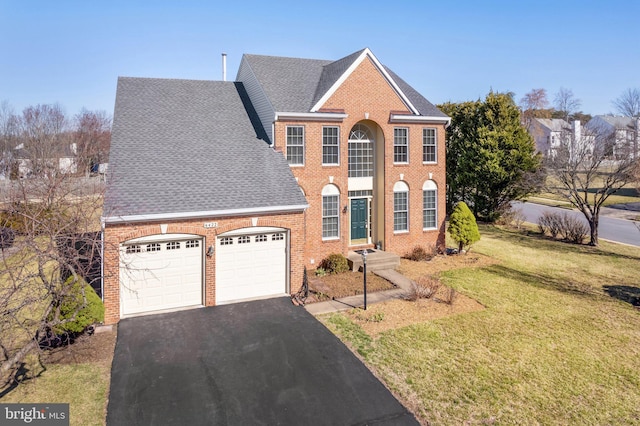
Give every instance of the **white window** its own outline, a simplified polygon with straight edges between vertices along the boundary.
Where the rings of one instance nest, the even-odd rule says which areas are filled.
[[[251,238],[248,236],[242,236],[238,238],[238,244],[245,244],[250,243]]]
[[[151,252],[160,251],[161,249],[161,245],[158,243],[151,243],[146,246],[146,252]]]
[[[135,253],[139,253],[142,251],[140,245],[131,245],[126,247],[126,253],[129,254]]]
[[[283,240],[284,238],[284,234],[280,233],[277,233],[272,235],[272,241],[276,241]]]
[[[437,187],[434,181],[429,180],[424,183],[423,188],[423,229],[437,229]]]
[[[233,243],[233,238],[229,237],[222,237],[220,241],[220,245],[232,245]]]
[[[340,200],[338,188],[334,185],[326,185],[322,191],[322,239],[335,239],[339,238],[339,222]]]
[[[409,163],[408,154],[408,128],[394,128],[394,163]]]
[[[437,147],[436,128],[423,128],[423,162],[433,163],[437,162]]]
[[[195,248],[199,247],[200,240],[190,240],[186,242],[185,245],[186,248]]]
[[[260,234],[262,235],[257,235],[255,238],[255,242],[267,242],[268,240],[268,236],[264,234]]]
[[[322,156],[322,165],[339,165],[339,128],[334,126],[331,127],[323,127]]]
[[[367,127],[360,125],[356,125],[351,131],[348,144],[348,177],[369,177],[373,176],[373,142]]]
[[[290,165],[304,165],[304,127],[300,126],[288,126],[286,129],[286,150],[287,160]]]
[[[180,249],[180,242],[170,242],[166,244],[166,250],[176,250]]]
[[[407,232],[409,229],[408,213],[409,209],[409,199],[408,201],[409,188],[405,182],[399,181],[394,186],[394,232]]]

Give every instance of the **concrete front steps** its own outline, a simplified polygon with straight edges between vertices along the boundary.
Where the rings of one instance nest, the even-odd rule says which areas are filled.
[[[400,256],[396,255],[396,254],[375,249],[367,249],[367,271],[390,270],[396,269],[400,264]],[[363,269],[363,264],[361,250],[356,251],[349,251],[347,258],[352,271],[359,271]]]

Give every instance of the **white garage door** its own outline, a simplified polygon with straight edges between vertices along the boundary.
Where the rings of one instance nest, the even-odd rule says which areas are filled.
[[[172,235],[158,235],[129,241],[121,246],[120,280],[121,284],[121,315],[128,315],[202,305],[203,301],[202,289],[203,241],[199,236],[176,234]]]
[[[243,300],[286,295],[287,281],[287,261],[288,233],[284,229],[255,227],[223,234],[217,238],[216,247],[216,304],[221,304]]]

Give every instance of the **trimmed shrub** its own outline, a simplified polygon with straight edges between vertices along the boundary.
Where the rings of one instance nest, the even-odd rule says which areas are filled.
[[[578,218],[565,213],[563,220],[563,232],[565,239],[573,243],[578,244],[583,244],[585,239],[590,231],[589,227],[582,221]]]
[[[496,222],[496,224],[506,226],[511,226],[519,230],[522,226],[526,220],[526,218],[522,210],[511,207],[511,208],[502,213],[500,217]]]
[[[93,324],[104,322],[104,306],[102,301],[91,286],[89,286],[84,280],[79,279],[74,283],[74,276],[67,279],[64,286],[71,286],[71,291],[64,297],[60,306],[60,317],[62,323],[54,327],[54,332],[59,335],[69,333],[81,333],[89,326]]]
[[[345,256],[339,253],[334,253],[329,255],[324,259],[320,262],[320,268],[324,269],[328,274],[336,274],[345,272],[349,271],[349,267],[347,259]]]
[[[468,247],[480,240],[480,235],[475,217],[468,207],[464,202],[460,201],[455,206],[450,216],[448,229],[447,229],[452,239],[458,243],[458,252],[462,253],[464,247]]]
[[[411,282],[411,288],[405,299],[410,301],[414,301],[418,299],[428,299],[433,297],[441,287],[441,283],[437,278],[429,276],[422,276],[416,280]]]
[[[563,221],[562,216],[558,213],[547,211],[545,211],[538,220],[538,225],[541,233],[548,233],[552,238],[556,238],[561,232],[563,225]]]
[[[414,261],[420,261],[429,260],[433,258],[435,254],[435,250],[432,246],[429,250],[421,246],[415,246],[411,251],[405,255],[405,258]]]
[[[572,243],[578,244],[582,244],[589,232],[589,227],[579,218],[569,214],[567,212],[561,213],[551,212],[545,211],[538,221],[538,225],[541,232],[548,234],[554,239],[561,235],[566,240]]]

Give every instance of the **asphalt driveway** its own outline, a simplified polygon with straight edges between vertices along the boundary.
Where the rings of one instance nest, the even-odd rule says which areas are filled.
[[[417,421],[346,347],[305,309],[293,306],[287,297],[257,301],[126,319],[120,321],[111,377],[111,386],[106,425],[368,425],[418,425]]]

